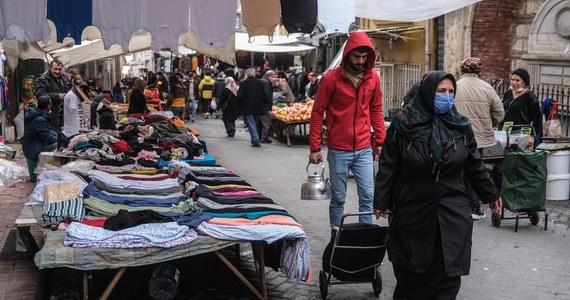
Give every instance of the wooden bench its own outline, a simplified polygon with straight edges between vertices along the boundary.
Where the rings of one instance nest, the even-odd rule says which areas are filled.
[[[38,224],[31,206],[24,206],[18,217],[15,222],[15,224],[17,231],[16,251],[22,252],[26,252],[35,254],[39,251],[39,247],[31,233],[30,228]],[[27,251],[19,251],[18,246],[21,242]]]

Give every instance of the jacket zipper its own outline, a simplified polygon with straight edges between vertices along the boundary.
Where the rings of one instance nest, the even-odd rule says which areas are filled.
[[[357,84],[358,87],[355,86],[356,95],[355,104],[355,109],[353,119],[353,149],[357,148],[356,147],[356,119],[358,107],[358,100],[360,87],[364,84],[364,82],[370,79],[371,78],[367,78],[360,82],[359,83],[361,84]],[[364,104],[365,98],[365,92],[364,90],[363,104]]]

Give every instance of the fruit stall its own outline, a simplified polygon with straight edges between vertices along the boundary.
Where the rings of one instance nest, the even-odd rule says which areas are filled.
[[[314,101],[310,100],[305,102],[298,102],[288,106],[277,104],[272,107],[271,116],[272,114],[272,128],[274,133],[281,142],[283,142],[283,138],[286,137],[286,142],[289,147],[291,146],[290,133],[297,125],[299,128],[299,135],[307,135],[307,124],[309,124],[311,115],[312,108]]]

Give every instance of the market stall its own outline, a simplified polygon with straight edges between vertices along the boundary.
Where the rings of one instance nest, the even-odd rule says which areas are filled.
[[[290,134],[297,126],[299,129],[299,135],[307,136],[307,126],[310,122],[311,112],[314,100],[310,100],[305,102],[297,102],[290,106],[280,105],[282,106],[273,106],[271,114],[272,116],[272,130],[280,142],[283,142],[284,137],[289,148],[291,145]]]
[[[204,143],[200,143],[190,129],[173,118],[169,119],[159,115],[150,115],[141,122],[123,125],[118,131],[102,131],[80,135],[61,153],[41,156],[55,159],[60,165],[67,161],[73,160],[59,168],[42,165],[31,199],[39,205],[33,206],[34,215],[40,225],[51,225],[52,231],[47,231],[44,244],[35,257],[35,263],[41,270],[63,267],[85,271],[85,279],[92,270],[118,269],[115,275],[100,298],[107,299],[127,268],[159,263],[213,251],[231,271],[260,299],[267,298],[263,265],[277,267],[290,279],[311,281],[311,274],[308,241],[303,229],[287,211],[262,194],[230,170],[215,164],[215,160],[201,164],[193,161],[206,160]],[[254,261],[259,276],[260,288],[256,288],[229,261],[219,250],[241,244],[251,242]],[[265,260],[265,247],[272,249],[270,256],[278,260]],[[88,280],[84,280],[84,292],[88,289]]]

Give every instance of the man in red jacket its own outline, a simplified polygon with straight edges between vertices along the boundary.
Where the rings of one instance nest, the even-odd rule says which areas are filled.
[[[321,131],[326,111],[327,141],[328,148],[327,159],[329,164],[331,185],[331,200],[329,206],[330,227],[334,230],[338,227],[343,214],[346,194],[348,173],[351,169],[356,181],[359,198],[359,212],[372,212],[372,208],[374,192],[374,182],[373,165],[374,153],[379,154],[385,135],[385,128],[383,116],[382,95],[379,75],[372,69],[376,56],[369,37],[363,32],[354,32],[348,38],[343,53],[343,59],[339,67],[326,74],[321,78],[311,115],[310,128],[310,151],[309,162],[316,164],[324,160],[321,151]],[[372,223],[372,214],[358,218],[361,223]],[[373,128],[377,149],[373,150],[371,146],[372,137],[371,130]]]

